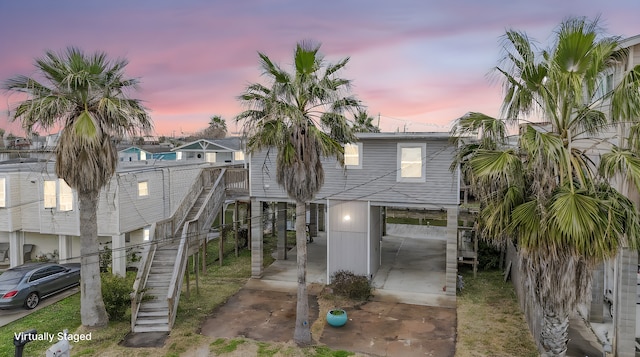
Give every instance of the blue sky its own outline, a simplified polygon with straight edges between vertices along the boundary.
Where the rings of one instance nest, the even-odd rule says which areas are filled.
[[[33,74],[33,60],[49,49],[59,51],[73,44],[89,52],[98,50],[107,52],[112,58],[125,57],[130,61],[126,73],[141,80],[141,88],[134,96],[143,100],[149,109],[158,135],[178,135],[203,129],[213,114],[223,115],[232,131],[236,130],[232,118],[243,109],[236,99],[248,83],[261,81],[257,52],[263,52],[285,67],[289,65],[295,43],[306,38],[323,43],[321,50],[330,62],[349,56],[351,60],[343,76],[353,80],[353,91],[365,104],[372,115],[379,116],[382,130],[435,131],[447,130],[452,121],[469,111],[478,111],[497,116],[501,98],[499,86],[488,79],[487,74],[500,58],[500,36],[510,28],[526,31],[545,47],[555,27],[567,16],[601,17],[601,23],[608,33],[625,37],[640,34],[637,17],[640,12],[640,0],[499,1],[493,0],[411,1],[293,1],[287,0],[267,1],[130,1],[118,0],[106,2],[30,0],[0,2],[0,81],[19,74]],[[7,122],[9,112],[17,98],[0,92],[0,127],[18,134],[19,124]]]

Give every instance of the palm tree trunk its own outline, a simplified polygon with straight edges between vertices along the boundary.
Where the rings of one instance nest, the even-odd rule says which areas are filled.
[[[311,344],[311,338],[310,325],[308,320],[309,312],[308,295],[306,282],[307,260],[306,222],[306,203],[302,201],[296,201],[296,239],[297,261],[297,282],[298,280],[297,297],[296,322],[294,334],[294,342],[299,346],[306,346]]]
[[[97,228],[97,214],[98,192],[78,192],[80,219],[81,253],[81,281],[80,285],[81,295],[81,319],[82,325],[89,327],[105,327],[108,323],[108,318],[102,296],[101,289],[101,282],[99,264],[99,256]]]
[[[568,333],[569,317],[566,313],[563,314],[544,307],[543,312],[543,321],[541,333],[541,342],[548,356],[555,356],[562,357],[566,356],[568,338],[567,337]]]

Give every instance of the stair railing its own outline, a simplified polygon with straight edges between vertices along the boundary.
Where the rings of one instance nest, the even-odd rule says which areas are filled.
[[[131,323],[131,328],[133,332],[140,305],[140,304],[144,296],[144,288],[149,274],[150,268],[157,246],[156,244],[152,244],[155,234],[156,228],[156,223],[153,223],[150,228],[149,235],[149,244],[145,244],[141,253],[141,258],[139,266],[133,286],[133,291],[131,294],[131,314],[132,318]]]

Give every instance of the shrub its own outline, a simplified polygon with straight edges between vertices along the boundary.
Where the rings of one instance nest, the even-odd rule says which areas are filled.
[[[102,286],[102,293],[104,304],[110,320],[119,321],[125,319],[127,310],[131,305],[131,293],[133,293],[133,281],[135,278],[135,274],[129,274],[125,277],[117,276],[109,272],[101,274]]]
[[[495,269],[499,268],[500,252],[497,248],[483,240],[478,241],[478,259],[479,267],[484,270],[488,270]]]
[[[363,275],[357,275],[349,271],[340,270],[334,273],[331,278],[332,283],[329,285],[333,290],[334,294],[356,300],[367,300],[372,294],[372,286],[368,278]]]

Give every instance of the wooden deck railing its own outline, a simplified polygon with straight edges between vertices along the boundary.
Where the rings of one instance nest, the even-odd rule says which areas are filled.
[[[249,190],[248,169],[242,168],[227,168],[225,172],[225,180],[226,190],[232,193],[244,194],[248,194]]]

